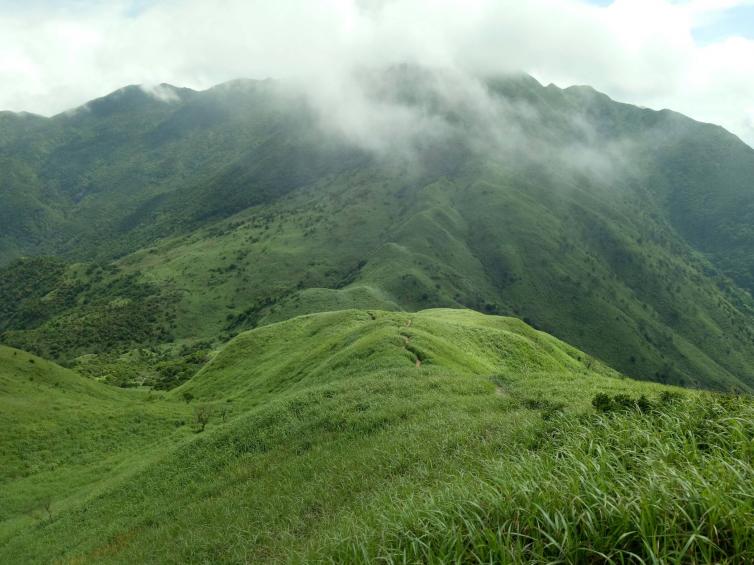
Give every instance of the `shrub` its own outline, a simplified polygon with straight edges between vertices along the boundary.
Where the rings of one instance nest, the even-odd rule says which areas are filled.
[[[207,405],[201,405],[196,407],[194,415],[194,421],[196,425],[197,429],[199,433],[204,431],[206,426],[209,422],[211,418],[212,412],[211,407]]]

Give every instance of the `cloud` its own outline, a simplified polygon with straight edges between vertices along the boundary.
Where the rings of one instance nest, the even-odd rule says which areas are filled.
[[[379,159],[384,158],[390,166],[402,165],[414,173],[440,175],[468,166],[494,169],[502,166],[509,174],[536,175],[541,179],[551,174],[554,186],[576,186],[587,179],[604,187],[616,186],[631,175],[637,148],[634,139],[595,125],[588,111],[563,114],[559,106],[552,108],[545,102],[528,99],[534,79],[519,75],[488,77],[445,66],[437,67],[401,65],[371,70],[361,68],[315,85],[307,82],[306,100],[320,116],[320,127],[327,133],[334,133]],[[581,89],[580,97],[602,96],[590,89]],[[294,83],[293,94],[299,96],[303,85]],[[654,130],[646,135],[658,135]]]
[[[171,86],[164,84],[155,85],[149,84],[143,84],[139,87],[146,93],[158,100],[167,103],[178,102],[181,98]]]
[[[447,68],[469,74],[522,70],[559,85],[589,84],[619,100],[655,108],[669,107],[703,121],[718,122],[754,145],[752,105],[754,98],[754,41],[736,37],[699,45],[693,33],[726,11],[752,2],[731,0],[716,1],[617,0],[605,8],[577,0],[319,0],[280,0],[273,2],[258,0],[167,0],[152,2],[79,2],[63,11],[59,3],[38,1],[25,8],[19,2],[1,10],[0,27],[0,108],[53,114],[131,83],[170,84],[202,89],[238,77],[295,79],[335,101],[354,67],[387,65],[405,62]],[[401,113],[383,116],[385,120],[402,121]],[[361,112],[355,111],[349,120],[360,120]]]

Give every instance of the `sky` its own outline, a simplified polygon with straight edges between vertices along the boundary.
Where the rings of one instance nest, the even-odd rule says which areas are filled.
[[[754,146],[754,0],[316,0],[0,0],[0,109],[53,115],[128,84],[171,84],[201,89],[235,78],[267,78],[294,79],[316,87],[337,88],[350,69],[408,62],[476,74],[526,71],[545,84],[588,84],[620,101],[657,109],[670,108],[702,121],[720,124]]]

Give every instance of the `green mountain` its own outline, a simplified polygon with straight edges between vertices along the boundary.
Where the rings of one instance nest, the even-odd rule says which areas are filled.
[[[0,403],[0,563],[490,563],[742,563],[752,561],[754,410],[751,396],[682,389],[672,384],[748,394],[754,385],[754,151],[725,130],[667,111],[653,111],[616,102],[588,87],[556,88],[522,75],[475,79],[440,70],[404,66],[356,73],[336,92],[311,84],[239,80],[200,92],[171,86],[127,87],[52,118],[0,111]]]
[[[109,387],[21,351],[0,347],[0,500],[0,561],[10,563],[69,562],[97,563],[304,562],[496,562],[582,561],[595,554],[613,560],[630,559],[717,562],[734,555],[744,561],[754,555],[748,530],[754,511],[738,489],[754,475],[751,463],[752,405],[748,398],[725,398],[626,379],[572,347],[517,320],[458,310],[429,310],[416,313],[353,310],[300,317],[239,334],[187,383],[167,393]]]
[[[414,311],[430,307],[455,307],[516,316],[578,347],[631,377],[692,386],[750,390],[754,384],[753,255],[754,151],[728,132],[667,111],[658,112],[618,103],[586,87],[559,89],[523,76],[500,77],[463,85],[445,72],[403,67],[353,77],[374,116],[316,104],[316,98],[274,81],[237,81],[200,92],[163,85],[152,92],[133,85],[53,118],[0,114],[0,215],[0,329],[2,342],[66,363],[91,376],[120,384],[147,383],[170,389],[189,377],[216,347],[240,331],[306,313],[352,308]]]

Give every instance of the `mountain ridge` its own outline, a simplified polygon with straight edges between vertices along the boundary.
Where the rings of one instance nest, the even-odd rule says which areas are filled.
[[[722,558],[749,554],[751,505],[741,504],[739,487],[752,472],[749,458],[752,404],[747,397],[720,396],[627,379],[572,347],[517,320],[452,309],[411,312],[352,310],[297,317],[239,334],[196,376],[173,391],[125,390],[101,384],[21,351],[0,347],[0,422],[8,440],[0,446],[6,464],[0,467],[0,560],[17,563],[64,560],[105,563],[162,562],[373,562],[379,560],[462,561],[506,555],[540,562],[567,554],[574,562],[597,551],[618,559],[627,552],[650,558],[642,540],[658,538],[651,554]],[[517,537],[550,538],[562,530],[552,519],[536,526],[538,516],[565,515],[578,526],[556,549],[544,542],[516,545]],[[711,516],[710,537],[699,535],[699,516]],[[605,529],[587,528],[598,516]],[[640,530],[649,515],[653,530]]]
[[[50,291],[72,297],[63,310],[48,308],[49,299],[34,298],[43,315],[31,315],[32,302],[7,305],[23,323],[2,325],[2,340],[71,363],[82,354],[123,355],[136,346],[169,349],[210,339],[217,345],[238,331],[297,314],[345,307],[416,309],[453,306],[520,316],[636,377],[717,388],[748,388],[754,383],[753,308],[749,292],[754,284],[754,234],[747,228],[754,205],[754,152],[731,135],[673,113],[639,109],[583,88],[558,89],[522,75],[451,87],[456,77],[430,70],[404,67],[359,78],[364,98],[399,119],[382,123],[361,115],[351,130],[325,129],[308,100],[270,80],[198,91],[176,104],[147,103],[148,112],[123,106],[121,115],[75,115],[43,145],[34,134],[0,153],[12,173],[0,180],[0,196],[5,203],[0,263],[23,254],[60,256],[71,265]],[[150,329],[157,338],[123,342],[86,337],[77,328],[90,316],[130,316],[128,326],[141,327],[142,315],[126,308],[129,293],[124,276],[163,298],[165,320]],[[75,263],[110,264],[101,275],[86,275]],[[10,280],[25,269],[10,266],[4,272]],[[334,122],[348,127],[348,108]],[[58,327],[70,328],[63,342]],[[137,86],[139,100],[150,98]]]

